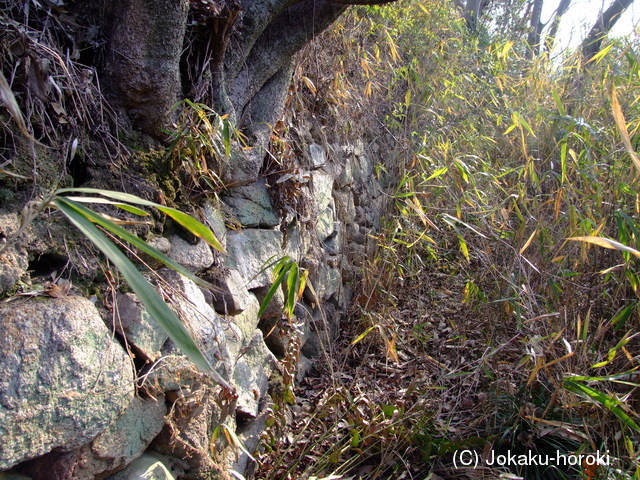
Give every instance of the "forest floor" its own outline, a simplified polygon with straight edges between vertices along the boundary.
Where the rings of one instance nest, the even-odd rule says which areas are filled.
[[[457,449],[476,448],[487,453],[522,416],[544,415],[531,404],[517,401],[518,392],[527,382],[521,337],[526,333],[500,319],[499,304],[470,305],[464,302],[465,282],[459,275],[431,270],[397,289],[397,295],[382,299],[360,297],[349,318],[343,321],[341,336],[333,347],[296,389],[296,402],[289,409],[287,426],[273,436],[272,450],[262,458],[258,478],[298,479],[338,475],[332,478],[392,478],[396,479],[479,478],[498,478],[501,472],[485,467],[455,469],[452,458]],[[365,306],[376,317],[376,325],[363,339],[359,332],[366,331],[361,312]]]

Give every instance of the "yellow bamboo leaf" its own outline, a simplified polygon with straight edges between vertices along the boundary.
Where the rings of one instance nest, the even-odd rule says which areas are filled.
[[[313,95],[317,94],[317,90],[312,80],[306,76],[303,76],[302,79],[306,86]]]
[[[631,143],[624,116],[622,109],[617,98],[617,94],[614,86],[611,91],[612,107],[612,111],[615,122],[619,132],[622,138],[625,149],[630,156],[633,163],[637,171],[640,173],[640,159],[636,153]]]
[[[536,236],[538,232],[538,231],[537,227],[532,233],[521,249],[520,248],[519,254],[522,255],[530,245]]]
[[[640,258],[640,251],[637,250],[622,244],[614,240],[603,237],[589,236],[585,236],[583,237],[575,237],[567,238],[567,240],[574,241],[578,241],[595,245],[605,248],[628,252],[639,258]]]

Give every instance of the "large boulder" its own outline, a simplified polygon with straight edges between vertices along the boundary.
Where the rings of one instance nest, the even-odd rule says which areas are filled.
[[[48,480],[52,478],[63,480],[69,479],[78,480],[100,480],[112,473],[124,468],[141,455],[150,443],[162,430],[166,411],[165,398],[162,396],[158,398],[135,398],[123,414],[89,444],[71,452],[63,453],[53,452],[21,465],[21,470],[30,475],[33,480]]]
[[[94,305],[88,300],[78,297],[61,298],[34,298],[14,301],[0,305],[0,439],[0,470],[11,468],[18,463],[45,454],[55,448],[59,451],[69,451],[89,442],[102,432],[124,412],[134,397],[134,379],[132,363],[120,345],[115,342]]]
[[[13,288],[27,271],[28,267],[28,261],[22,238],[14,241],[9,245],[5,245],[6,240],[0,240],[0,250],[6,249],[0,256],[0,296]],[[9,239],[19,229],[20,225],[17,214],[14,213],[0,212],[0,238]]]

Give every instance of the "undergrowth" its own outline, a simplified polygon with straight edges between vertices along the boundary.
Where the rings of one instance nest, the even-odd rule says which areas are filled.
[[[524,39],[485,29],[472,36],[455,10],[446,2],[413,0],[394,8],[372,7],[354,12],[306,52],[296,75],[296,102],[328,126],[323,130],[331,142],[375,134],[393,147],[383,168],[397,179],[390,192],[395,202],[379,235],[377,254],[368,261],[335,357],[326,361],[331,364],[296,391],[299,400],[288,418],[290,426],[273,426],[260,471],[261,478],[499,478],[640,478],[638,351],[640,215],[635,149],[640,139],[640,68],[637,39],[611,43],[587,65],[578,54],[563,51],[563,57],[529,56]],[[476,469],[454,468],[455,453],[465,448],[487,459],[491,453],[578,455],[609,452],[610,465],[513,466],[510,471],[485,462]],[[327,47],[338,54],[332,59],[313,55]]]

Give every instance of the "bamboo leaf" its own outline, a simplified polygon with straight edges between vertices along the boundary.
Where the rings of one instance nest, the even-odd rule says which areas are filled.
[[[9,85],[4,75],[0,70],[0,99],[11,116],[13,118],[22,134],[31,141],[35,141],[35,140],[28,130],[21,110]]]
[[[281,270],[270,288],[265,296],[258,312],[258,318],[261,318],[264,313],[268,307],[278,289],[279,288],[284,277],[287,272],[287,268]]]
[[[287,283],[287,288],[286,309],[290,319],[293,317],[296,300],[296,288],[298,283],[299,277],[299,271],[298,267],[296,263],[292,261],[288,270]]]
[[[248,456],[253,462],[257,462],[253,456],[249,452],[234,431],[225,425],[222,425],[226,437],[230,444],[232,443]]]
[[[640,433],[640,427],[626,414],[622,408],[623,404],[617,399],[575,381],[565,379],[563,383],[564,388],[582,397],[595,402],[605,407],[615,415],[630,428]]]
[[[588,243],[599,246],[604,248],[611,249],[628,252],[639,258],[640,258],[640,251],[624,245],[614,240],[607,238],[603,237],[589,236],[583,236],[581,237],[573,237],[567,238],[567,240],[574,241],[578,241]]]
[[[555,88],[553,88],[552,91],[552,95],[555,103],[559,113],[563,116],[567,115],[567,113],[565,108]]]
[[[147,212],[127,204],[112,201],[99,197],[81,197],[70,196],[66,197],[63,197],[79,203],[104,204],[112,205],[129,212],[139,216],[147,216],[151,215]]]
[[[165,331],[182,352],[186,354],[191,361],[204,371],[213,371],[211,366],[191,337],[185,327],[174,312],[169,308],[160,296],[144,277],[138,271],[130,260],[86,218],[73,208],[61,197],[53,199],[53,203],[67,218],[77,228],[116,266],[132,289],[144,304],[150,314]]]
[[[204,225],[190,216],[176,209],[145,200],[131,194],[100,189],[88,188],[65,188],[58,191],[54,194],[59,195],[65,193],[83,193],[96,194],[124,202],[156,208],[169,216],[182,226],[198,237],[203,239],[213,247],[224,253],[224,248],[209,228]]]
[[[613,87],[611,92],[612,106],[612,111],[615,123],[622,138],[625,149],[631,158],[634,165],[637,171],[640,172],[640,158],[635,151],[631,143],[631,142],[623,112],[617,97],[617,92],[615,87]]]
[[[375,325],[368,328],[362,333],[355,338],[351,343],[351,345],[355,345],[356,344],[365,338],[372,330],[376,328],[376,325]]]
[[[585,64],[585,65],[595,61],[595,62],[599,63],[609,52],[613,46],[613,43],[611,43],[595,55],[588,61]]]
[[[138,237],[127,230],[116,225],[89,209],[76,203],[68,197],[57,197],[57,199],[65,203],[90,221],[101,226],[115,235],[131,244],[139,250],[159,261],[168,267],[187,277],[195,283],[205,288],[215,290],[218,288],[198,277],[183,266],[142,240]]]
[[[514,115],[517,119],[521,126],[522,125],[529,133],[529,134],[535,138],[537,138],[534,132],[528,122],[517,112],[513,112]]]

